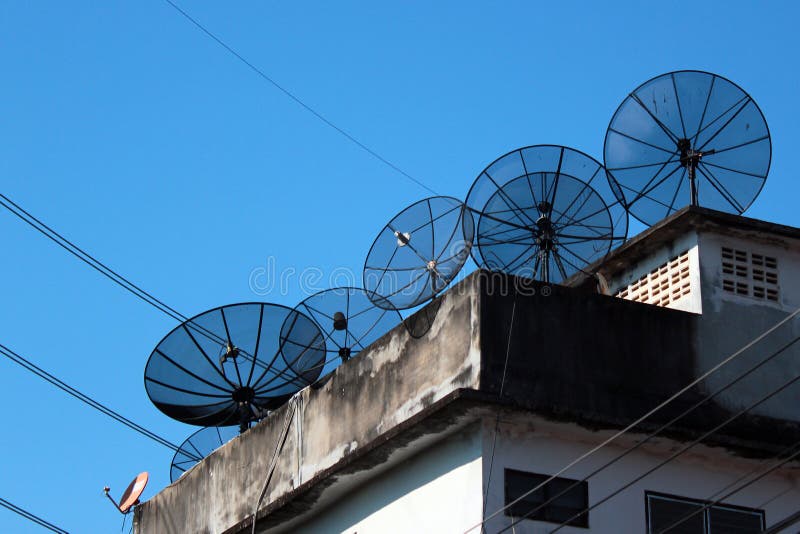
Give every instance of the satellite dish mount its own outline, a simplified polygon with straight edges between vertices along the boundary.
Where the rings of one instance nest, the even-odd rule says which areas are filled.
[[[140,503],[139,499],[147,484],[149,477],[148,472],[142,472],[131,482],[121,497],[119,504],[109,495],[110,487],[106,486],[103,490],[105,495],[114,505],[117,510],[124,515],[129,513],[133,507]]]
[[[677,147],[680,152],[680,164],[685,167],[687,172],[687,176],[690,183],[690,200],[692,206],[699,206],[697,183],[696,182],[696,172],[701,160],[704,155],[711,155],[715,153],[714,149],[703,151],[694,150],[691,146],[691,140],[686,138],[680,138],[677,143]]]

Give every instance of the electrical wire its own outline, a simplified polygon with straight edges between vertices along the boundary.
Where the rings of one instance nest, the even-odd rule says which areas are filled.
[[[525,515],[533,514],[569,492],[582,483],[587,481],[633,452],[696,409],[739,382],[781,354],[800,340],[800,335],[791,340],[767,357],[763,359],[729,382],[712,393],[707,395],[660,427],[621,453],[597,468],[581,479],[574,482],[562,491],[539,504]]]
[[[287,439],[291,423],[294,421],[294,416],[300,399],[299,394],[295,394],[287,403],[283,429],[281,433],[281,438],[276,444],[271,458],[266,477],[257,501],[253,509],[252,518],[252,534],[256,533],[258,509],[263,501],[277,465],[277,462]]]
[[[0,192],[0,204],[17,217],[71,254],[148,304],[155,307],[172,318],[180,322],[190,319],[115,271],[66,238],[5,195]]]
[[[502,398],[506,378],[512,335],[514,324],[515,314],[517,301],[516,292],[513,302],[508,334],[506,351],[501,383],[498,394],[498,398]],[[497,436],[499,430],[500,414],[498,410],[496,418],[491,452],[491,456],[487,480],[483,496],[483,511],[485,512],[493,469]]]
[[[176,452],[181,448],[174,444],[168,440],[128,419],[94,399],[72,387],[20,355],[4,345],[0,343],[0,354],[4,356],[68,394],[133,430],[154,441]]]
[[[778,534],[784,531],[788,527],[797,524],[800,520],[800,511],[798,511],[785,518],[779,522],[764,530],[762,534]]]
[[[188,328],[224,348],[227,346],[228,340],[201,325],[196,324],[188,317],[112,269],[99,260],[43,222],[31,213],[5,195],[0,192],[0,206],[5,207],[8,211],[93,269],[138,298],[173,319],[183,324]],[[290,373],[297,374],[290,365],[278,371],[240,348],[239,354],[253,362],[254,365],[263,369],[264,373],[271,376],[266,385]],[[289,376],[288,383],[303,386],[308,385],[301,378]],[[303,371],[309,372],[328,363],[327,361],[319,365]]]
[[[164,1],[206,35],[264,80],[277,89],[316,118],[371,156],[401,175],[434,195],[439,195],[436,191],[402,169],[360,141],[352,135],[334,123],[302,100],[292,92],[280,84],[251,62],[171,0]]]
[[[62,235],[5,195],[0,192],[0,206],[5,207],[8,211],[93,269],[138,298],[178,322],[183,323],[190,329],[222,347],[226,347],[228,341],[212,331],[200,325],[193,323],[190,318],[164,302],[114,270]],[[249,359],[256,365],[272,375],[282,376],[287,370],[276,371],[246,352],[240,349],[240,354]]]
[[[724,421],[695,439],[672,454],[667,458],[625,484],[599,501],[577,513],[561,523],[559,526],[549,532],[549,534],[553,534],[569,524],[573,520],[605,503],[612,498],[675,459],[682,454],[720,430],[742,415],[783,391],[790,386],[800,380],[800,374],[785,382],[778,388],[772,391],[747,407],[735,413]],[[499,534],[508,528],[498,531]]]
[[[67,531],[37,516],[2,498],[0,498],[0,506],[4,507],[11,511],[48,530],[61,534],[69,534]]]
[[[706,379],[725,365],[737,358],[742,354],[791,320],[800,315],[800,307],[773,325],[746,344],[713,366],[701,375],[631,423],[588,451],[580,455],[558,471],[533,488],[486,517],[480,522],[465,530],[465,534],[481,526],[504,511],[540,489],[573,467],[612,443],[617,439],[631,431],[653,415],[661,410]]]
[[[692,511],[671,524],[655,533],[656,534],[664,534],[711,507],[721,504],[732,496],[762,479],[787,463],[800,456],[800,440],[793,444],[782,451],[771,459],[779,459],[788,454],[788,456],[777,462],[773,463],[771,467],[759,474],[760,469],[768,460],[763,461],[754,469],[749,471],[733,482],[727,485],[713,494],[701,508]],[[755,478],[737,487],[736,485],[753,475],[757,475]],[[736,488],[721,496],[719,495],[733,487]]]

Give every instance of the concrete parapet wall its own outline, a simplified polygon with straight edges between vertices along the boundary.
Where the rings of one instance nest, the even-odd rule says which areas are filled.
[[[469,278],[434,303],[439,309],[424,335],[413,336],[402,324],[342,366],[320,387],[306,388],[291,402],[272,413],[268,418],[198,464],[173,484],[136,510],[136,531],[144,533],[221,533],[247,520],[251,515],[267,478],[274,451],[282,440],[287,422],[289,428],[261,506],[267,505],[381,436],[449,394],[461,388],[479,388],[479,359],[476,278]]]
[[[136,530],[143,533],[198,532],[229,533],[249,531],[254,509],[265,484],[275,449],[284,442],[257,516],[259,532],[286,532],[364,483],[481,416],[481,412],[497,404],[555,421],[567,421],[591,431],[621,429],[694,380],[705,367],[698,352],[698,332],[707,316],[632,302],[575,288],[517,281],[504,275],[481,272],[473,274],[417,314],[416,319],[431,318],[399,326],[337,370],[321,385],[308,388],[257,426],[214,453],[136,510]],[[792,421],[762,413],[738,417],[706,441],[738,454],[769,455],[800,438],[800,427]],[[701,404],[692,414],[670,425],[667,437],[680,441],[694,438],[730,417],[734,407],[718,398]],[[648,431],[670,421],[677,414],[705,398],[708,384],[699,384],[635,430]]]

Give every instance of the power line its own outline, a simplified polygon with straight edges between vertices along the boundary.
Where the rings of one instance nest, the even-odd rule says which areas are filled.
[[[649,418],[699,384],[722,367],[738,357],[791,320],[800,315],[800,307],[776,323],[736,351],[716,364],[704,373],[676,392],[640,417],[599,444],[575,459],[533,488],[491,514],[478,523],[468,528],[465,534],[483,525],[490,520],[560,476],[568,470],[610,444],[623,435],[631,431]]]
[[[762,534],[778,534],[788,527],[797,524],[800,520],[800,511],[798,511],[765,530]]]
[[[390,161],[360,141],[299,98],[299,97],[273,79],[199,22],[188,13],[171,0],[164,1],[173,8],[196,27],[260,77],[292,100],[308,112],[371,156],[417,185],[437,196],[437,192]]]
[[[790,386],[800,380],[800,374],[785,382],[778,388],[769,393],[747,407],[735,413],[724,421],[706,432],[651,468],[633,479],[599,501],[575,514],[563,522],[548,534],[552,534],[558,531],[565,526],[578,517],[596,508],[649,475],[675,459],[682,454],[720,430],[742,415],[783,391]],[[506,531],[508,527],[500,531],[501,532]]]
[[[508,334],[507,339],[507,344],[505,358],[501,382],[498,394],[498,399],[502,398],[506,377],[509,358],[512,335],[514,324],[515,315],[517,300],[517,293],[513,301]],[[495,423],[488,475],[486,485],[483,494],[483,513],[485,513],[493,469],[497,436],[499,431],[500,413],[498,409]],[[484,530],[482,525],[482,531]]]
[[[194,323],[189,317],[170,306],[124,276],[118,273],[52,228],[4,194],[0,193],[0,205],[21,220],[90,267],[138,298],[174,320],[186,324],[186,327],[223,347],[227,346],[228,340],[205,327]],[[240,354],[249,359],[256,365],[277,378],[282,376],[286,373],[286,369],[277,372],[241,349]]]
[[[185,325],[185,328],[190,329],[224,348],[230,341],[201,325],[196,324],[188,317],[112,269],[61,234],[5,195],[0,192],[0,206],[4,207],[11,213],[34,229],[93,269],[138,298],[173,319]],[[270,380],[265,383],[269,384],[274,381],[289,374],[288,383],[306,385],[300,377],[290,375],[296,373],[291,365],[277,371],[243,349],[238,352],[245,358],[251,360],[254,366],[258,366],[271,376]],[[309,372],[330,362],[326,361],[304,371]]]
[[[787,463],[800,456],[800,440],[793,444],[774,457],[774,459],[779,459],[790,452],[789,456],[775,463],[768,469],[758,474],[761,466],[767,463],[766,461],[762,462],[754,469],[746,473],[733,482],[713,494],[702,507],[687,514],[668,526],[658,531],[656,534],[664,534],[700,513],[727,500],[732,496],[762,479]],[[755,474],[757,474],[755,478],[737,487],[736,485]],[[736,488],[722,496],[718,496],[732,487]],[[771,531],[784,522],[782,521],[767,530]],[[788,524],[784,524],[783,527],[788,526]]]
[[[0,204],[13,214],[74,256],[82,261],[92,268],[119,285],[137,297],[179,322],[187,321],[187,317],[132,282],[89,254],[6,196],[0,192]]]
[[[67,531],[41,518],[2,498],[0,498],[0,506],[1,506],[31,521],[48,530],[61,534],[69,534]]]
[[[532,514],[571,491],[572,489],[613,465],[633,452],[670,427],[696,409],[736,384],[784,352],[800,340],[800,335],[782,346],[767,357],[758,362],[740,375],[712,393],[704,397],[672,419],[631,446],[581,479],[572,483],[565,489],[541,503],[527,513]]]
[[[0,343],[0,353],[2,355],[72,396],[129,428],[158,443],[177,452],[181,447],[130,420],[96,400],[70,386],[53,375],[44,370],[4,345]]]

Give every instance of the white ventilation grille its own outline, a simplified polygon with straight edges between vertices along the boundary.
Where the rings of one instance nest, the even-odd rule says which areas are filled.
[[[624,289],[618,292],[616,296],[624,299],[661,306],[666,306],[691,293],[689,252],[686,251],[650,272]]]
[[[730,247],[722,247],[721,251],[722,267],[722,287],[725,292],[775,302],[779,302],[778,269],[777,258]]]

